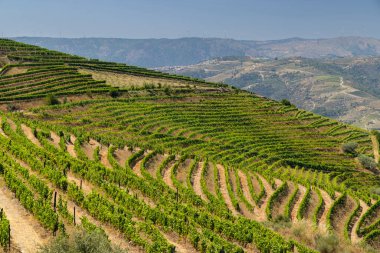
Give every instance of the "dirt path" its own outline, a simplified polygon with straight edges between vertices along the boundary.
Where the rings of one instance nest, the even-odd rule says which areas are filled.
[[[303,217],[308,220],[311,221],[313,217],[313,213],[314,214],[317,207],[318,201],[318,195],[313,188],[312,190],[311,188],[310,194],[310,198]]]
[[[297,219],[297,214],[302,201],[304,199],[306,192],[306,188],[304,186],[300,185],[298,185],[298,192],[296,198],[295,203],[291,212],[291,219],[294,223]]]
[[[163,161],[167,159],[170,156],[167,154],[163,154],[165,155],[160,154],[156,154],[152,159],[149,159],[149,160],[146,164],[145,168],[147,172],[152,176],[150,177],[156,178],[157,173],[158,169],[161,165]]]
[[[361,200],[359,200],[360,202],[361,211],[360,215],[356,220],[352,228],[351,235],[351,242],[354,244],[358,243],[360,240],[360,239],[356,232],[357,229],[359,224],[359,221],[363,215],[367,212],[369,208],[367,204]]]
[[[61,147],[59,145],[60,141],[60,136],[58,136],[55,132],[51,131],[50,134],[51,139],[54,146],[58,149]]]
[[[108,159],[108,147],[104,146],[101,146],[99,154],[100,154],[100,162],[107,168],[112,168],[112,166]]]
[[[176,163],[172,163],[166,167],[163,172],[163,180],[171,189],[175,190],[175,187],[172,181],[171,176],[173,168],[175,164]]]
[[[72,182],[75,183],[79,188],[82,180],[82,190],[85,194],[89,194],[93,189],[93,187],[90,183],[85,180],[80,179],[75,176],[71,171],[68,171],[67,174],[67,179]]]
[[[331,217],[331,223],[334,229],[337,233],[339,235],[343,238],[344,238],[345,223],[353,212],[356,206],[356,202],[349,196],[348,195],[343,205],[335,207],[334,209],[334,213]]]
[[[228,192],[226,179],[225,174],[225,169],[222,165],[218,164],[215,166],[217,166],[219,178],[219,183],[220,191],[226,204],[228,208],[232,213],[232,214],[238,216],[236,215],[240,215],[234,207]]]
[[[164,238],[171,244],[175,246],[175,252],[182,253],[193,253],[198,252],[191,244],[190,242],[189,242],[185,239],[179,237],[176,233],[172,232],[164,232],[161,228],[160,231]]]
[[[201,197],[204,201],[208,201],[207,197],[206,196],[203,192],[201,185],[201,181],[203,170],[204,162],[199,162],[196,170],[194,174],[193,181],[193,188],[196,194]]]
[[[272,195],[274,191],[272,187],[264,177],[258,174],[256,174],[262,182],[265,190],[265,198],[263,198],[260,204],[260,209],[263,208],[265,210],[267,204],[270,196]]]
[[[21,128],[28,139],[33,143],[39,147],[43,147],[42,146],[39,141],[35,136],[32,129],[24,124],[21,124]]]
[[[290,182],[286,182],[288,186],[286,190],[277,196],[276,200],[273,205],[272,210],[272,218],[274,219],[279,216],[284,216],[285,214],[285,208],[295,190],[295,186]]]
[[[14,122],[14,121],[8,118],[7,117],[7,122],[10,126],[10,128],[14,131],[18,130],[17,129],[17,126]]]
[[[86,142],[84,142],[81,146],[82,149],[84,153],[89,160],[94,160],[94,152],[96,147],[93,147],[90,143]]]
[[[209,162],[207,168],[206,167],[207,172],[205,177],[206,185],[208,192],[212,194],[212,195],[216,197],[215,185],[214,170],[214,166],[213,164]]]
[[[324,210],[319,220],[319,226],[324,229],[326,228],[326,224],[327,214],[332,205],[333,201],[327,192],[324,191],[320,189],[321,195],[324,202]]]
[[[126,162],[128,158],[132,155],[132,153],[128,148],[126,145],[123,149],[116,149],[116,151],[114,153],[116,161],[118,162],[121,167],[125,168]]]
[[[250,205],[255,206],[255,203],[250,193],[248,182],[248,180],[245,173],[243,171],[239,170],[238,171],[238,175],[240,179],[241,184],[241,188],[244,196]],[[261,220],[262,217],[256,217]]]
[[[143,177],[141,171],[141,167],[142,159],[140,159],[133,167],[132,169],[135,174],[140,177]]]
[[[372,135],[371,134],[371,138],[373,146],[373,151],[376,163],[379,163],[379,144],[377,139],[376,136]]]
[[[67,143],[66,146],[68,152],[72,157],[77,158],[77,155],[75,151],[74,145],[71,143]]]
[[[190,172],[190,167],[193,161],[194,160],[188,159],[187,158],[184,162],[179,165],[177,170],[176,177],[179,182],[185,187],[188,187],[187,183],[187,179],[188,175]]]
[[[265,178],[258,174],[256,174],[261,181],[262,181],[264,189],[265,189],[265,195],[261,200],[259,204],[254,209],[254,214],[256,218],[260,221],[264,221],[267,220],[267,216],[265,210],[268,203],[268,201],[271,195],[273,194],[274,190]]]
[[[16,198],[14,198],[13,193],[6,188],[5,183],[2,178],[0,180],[0,208],[3,208],[7,217],[10,222],[11,230],[11,244],[16,244],[16,248],[17,248],[22,252],[29,253],[33,253],[37,251],[39,245],[43,245],[47,243],[52,238],[49,232],[44,230],[42,227],[27,210],[23,208]]]

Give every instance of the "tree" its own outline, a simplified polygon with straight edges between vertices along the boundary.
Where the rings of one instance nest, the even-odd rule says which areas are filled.
[[[289,100],[285,99],[283,99],[282,98],[281,103],[286,106],[291,106],[292,105]]]
[[[354,142],[350,142],[348,143],[344,143],[342,146],[342,150],[345,154],[346,153],[354,155],[356,154],[356,148],[358,147],[358,143]]]
[[[358,158],[362,166],[367,169],[376,172],[377,170],[377,165],[374,159],[371,158],[365,155],[361,154]]]
[[[56,105],[60,103],[58,99],[52,94],[48,94],[45,99],[46,104],[49,105]]]

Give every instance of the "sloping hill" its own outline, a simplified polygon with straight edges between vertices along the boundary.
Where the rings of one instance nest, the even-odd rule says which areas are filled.
[[[9,223],[11,231],[11,246],[22,251],[34,244],[21,243],[13,235],[21,232],[12,215],[6,215],[7,210],[17,210],[31,213],[30,227],[36,224],[52,237],[65,231],[69,233],[79,226],[85,229],[100,227],[112,242],[132,252],[313,252],[321,247],[320,240],[328,237],[326,229],[335,234],[340,241],[333,245],[338,251],[365,252],[356,242],[366,242],[378,249],[379,229],[379,171],[372,159],[375,139],[366,131],[284,104],[224,85],[216,84],[180,76],[176,76],[125,65],[91,60],[50,51],[6,40],[0,40],[0,53],[9,65],[3,66],[2,77],[7,77],[8,71],[23,71],[11,76],[6,85],[14,84],[14,90],[24,91],[26,85],[37,83],[32,76],[41,76],[38,70],[53,77],[61,72],[83,77],[86,72],[91,82],[104,80],[100,89],[84,84],[89,90],[85,92],[61,92],[55,88],[65,87],[64,82],[57,82],[37,94],[55,96],[60,104],[48,104],[39,96],[26,95],[20,98],[11,93],[3,102],[0,142],[0,177],[6,190],[14,193],[18,202],[2,201],[0,205],[6,211],[0,220],[0,242],[3,247],[8,247]],[[348,142],[356,142],[354,155],[344,151]],[[19,77],[26,74],[32,75],[22,81]],[[48,63],[52,65],[52,71],[46,71]]]
[[[273,60],[235,57],[226,57],[203,62],[198,64],[187,66],[169,67],[159,68],[163,71],[201,78],[210,81],[227,83],[243,89],[251,91],[276,100],[287,99],[302,109],[311,111],[368,129],[380,129],[380,70],[380,59],[375,57],[361,58],[317,59],[294,58]]]

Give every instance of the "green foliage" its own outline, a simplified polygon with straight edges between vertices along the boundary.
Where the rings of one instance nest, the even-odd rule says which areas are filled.
[[[333,253],[338,252],[339,242],[339,240],[337,236],[333,234],[329,234],[325,236],[318,236],[316,239],[316,246],[317,250],[321,253]]]
[[[374,159],[362,154],[358,156],[359,161],[363,167],[367,169],[372,171],[376,171],[377,169],[377,165]]]
[[[285,99],[283,99],[282,98],[281,103],[286,106],[291,106],[292,105],[289,100]]]
[[[120,96],[121,95],[119,91],[114,89],[112,89],[109,93],[109,94],[112,98],[116,98]]]
[[[349,143],[344,143],[342,146],[342,150],[345,154],[346,153],[354,155],[356,154],[356,150],[358,146],[358,143],[354,142],[347,142]]]
[[[46,96],[45,101],[46,105],[56,105],[60,103],[58,99],[52,94],[50,94]]]
[[[92,252],[103,253],[118,253],[127,252],[111,244],[105,234],[97,230],[93,230],[89,231],[85,230],[78,230],[69,236],[60,236],[52,241],[47,245],[42,247],[37,253],[88,253]]]
[[[0,246],[4,247],[2,248],[7,248],[10,240],[10,235],[9,230],[10,224],[8,219],[7,218],[3,209],[0,209]]]

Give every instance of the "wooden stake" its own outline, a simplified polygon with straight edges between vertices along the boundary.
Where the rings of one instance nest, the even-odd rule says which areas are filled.
[[[57,197],[57,193],[55,190],[54,195],[54,202],[53,206],[54,208],[54,212],[56,212],[56,203]]]
[[[9,239],[8,237],[8,249],[10,249],[11,243],[11,235],[10,237],[11,233],[10,223],[8,226]]]
[[[73,220],[75,226],[76,224],[76,208],[74,205],[74,211]]]
[[[80,188],[82,191],[82,178],[80,181]]]
[[[176,200],[178,204],[179,196],[178,187],[177,185],[176,192]]]

